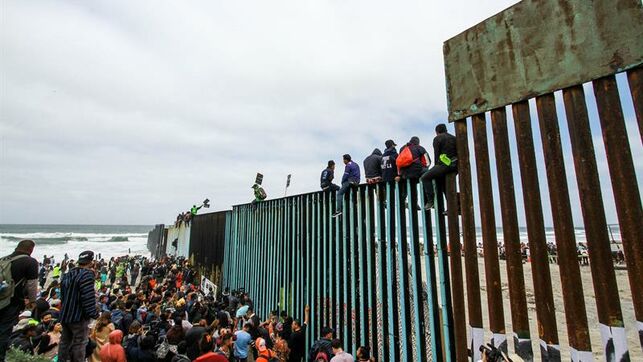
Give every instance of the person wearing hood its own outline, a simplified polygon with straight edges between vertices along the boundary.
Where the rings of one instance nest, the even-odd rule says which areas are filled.
[[[371,155],[369,156],[363,161],[365,177],[368,184],[374,184],[378,183],[382,181],[382,153],[379,148],[375,148]]]
[[[419,137],[413,136],[407,144],[400,149],[400,153],[396,161],[398,168],[398,176],[394,179],[399,182],[401,179],[405,181],[400,186],[400,196],[402,200],[406,200],[407,195],[406,179],[411,181],[411,187],[415,187],[423,173],[426,171],[431,162],[431,160],[425,148],[421,146]],[[410,151],[410,163],[404,166],[400,165],[400,161],[403,161],[408,154],[407,149]],[[421,209],[417,203],[417,197],[416,193],[412,193],[412,203],[417,210]]]
[[[104,362],[126,362],[126,354],[124,349],[122,345],[121,345],[123,337],[123,332],[117,329],[109,333],[109,343],[103,346],[100,350],[100,360]]]
[[[342,179],[342,185],[337,195],[337,207],[336,212],[331,216],[336,217],[342,214],[343,204],[343,199],[345,194],[351,186],[357,186],[359,183],[361,178],[359,166],[354,162],[352,160],[350,154],[343,154],[343,161],[345,165],[345,170]]]
[[[385,143],[386,148],[382,156],[381,160],[382,182],[390,182],[394,181],[398,174],[396,166],[396,161],[398,154],[396,149],[396,145],[397,146],[393,140],[387,140]]]

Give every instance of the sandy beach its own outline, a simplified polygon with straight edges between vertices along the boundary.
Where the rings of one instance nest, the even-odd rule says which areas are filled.
[[[636,329],[632,297],[626,269],[616,269],[616,275],[621,305],[627,336],[631,361],[643,361],[643,354],[640,347],[638,333]],[[605,360],[601,348],[601,338],[599,327],[597,308],[591,273],[589,266],[581,266],[581,272],[584,294],[593,353],[595,360]],[[561,360],[570,360],[570,352],[568,340],[559,267],[555,264],[550,264],[550,271],[552,280],[554,301],[557,307],[556,316],[561,352]],[[540,360],[540,350],[538,344],[538,338],[534,292],[532,277],[532,268],[530,263],[524,263],[523,266],[530,324],[530,330],[535,360]],[[500,262],[504,311],[509,347],[509,351],[513,351],[513,343],[510,310],[510,303],[507,276],[506,262],[502,260]],[[483,258],[479,258],[479,265],[483,318],[483,325],[486,329],[485,336],[485,343],[491,339],[491,334],[488,329],[489,313],[486,303],[486,288],[484,262]],[[522,360],[517,356],[512,354],[513,360]]]

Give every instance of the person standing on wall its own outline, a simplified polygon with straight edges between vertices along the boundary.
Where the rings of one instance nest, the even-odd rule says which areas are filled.
[[[78,266],[73,268],[63,275],[61,284],[62,304],[60,319],[63,328],[59,350],[58,361],[63,362],[69,361],[78,362],[84,361],[89,332],[89,323],[91,319],[97,319],[99,315],[94,286],[94,273],[92,269],[94,256],[93,251],[85,251],[80,254],[77,262]]]
[[[345,165],[345,171],[342,178],[342,185],[338,192],[337,199],[337,207],[336,211],[333,215],[334,218],[342,214],[343,202],[344,195],[348,191],[351,186],[359,185],[360,179],[361,179],[359,166],[354,162],[352,160],[350,154],[344,154],[343,157],[343,161]]]
[[[25,308],[25,301],[28,300],[27,309],[32,310],[35,304],[38,287],[38,261],[30,256],[36,244],[31,240],[23,240],[18,243],[13,253],[0,259],[1,274],[0,299],[0,361],[4,361],[9,344],[9,340],[13,326],[18,323],[18,316]]]
[[[447,132],[447,128],[445,124],[438,124],[435,129],[436,135],[433,141],[435,164],[433,167],[423,173],[421,177],[423,184],[426,200],[425,209],[433,208],[435,196],[432,180],[436,180],[439,190],[443,190],[444,176],[449,173],[457,172],[457,152],[456,137]]]

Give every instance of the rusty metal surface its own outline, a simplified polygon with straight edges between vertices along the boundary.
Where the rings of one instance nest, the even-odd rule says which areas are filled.
[[[643,214],[639,189],[619,96],[615,76],[609,76],[593,82],[609,169],[619,223],[622,243],[624,249],[636,318],[639,322],[643,321],[643,246],[641,242],[643,238]]]
[[[491,115],[498,182],[499,189],[503,191],[499,193],[501,206],[502,226],[507,264],[507,275],[509,287],[509,294],[511,307],[512,329],[514,333],[514,345],[516,354],[525,360],[533,360],[530,332],[522,260],[514,187],[513,175],[505,109],[500,108],[492,111]]]
[[[583,218],[588,247],[593,284],[596,296],[598,320],[602,325],[612,327],[623,327],[623,321],[608,235],[602,195],[586,105],[584,92],[582,86],[578,85],[563,90],[563,94],[566,116],[569,130]],[[602,337],[609,339],[607,334]]]
[[[458,208],[459,209],[458,195],[456,191],[456,173],[450,173],[445,178],[445,182],[447,205],[448,235],[449,241],[450,261],[451,283],[454,335],[455,360],[461,362],[468,361],[466,325],[464,295],[463,277],[462,272],[462,245],[460,239]]]
[[[550,198],[561,281],[569,341],[571,347],[578,351],[585,352],[591,351],[591,345],[585,304],[577,302],[584,300],[580,270],[577,253],[577,248],[565,169],[565,163],[562,149],[554,96],[550,93],[536,98],[536,102],[544,154]]]
[[[469,327],[474,330],[482,328],[482,317],[480,287],[478,268],[476,236],[473,203],[473,195],[471,179],[470,158],[468,146],[468,136],[466,120],[460,120],[455,123],[457,142],[458,166],[462,222],[467,294],[467,303],[469,322]],[[476,361],[481,359],[479,349],[480,345],[484,341],[476,340],[475,335],[473,337],[473,346],[469,346],[472,350],[473,356]]]
[[[640,136],[641,136],[641,141],[643,144],[643,65],[636,68],[629,70],[627,74],[631,95],[638,123]]]
[[[449,117],[450,122],[512,103],[581,83],[631,68],[643,63],[643,12],[640,0],[576,0],[560,1],[524,0],[517,4],[450,39],[444,43],[444,51]]]
[[[529,105],[526,101],[513,104],[512,107],[517,143],[526,219],[532,268],[532,273],[535,295],[535,302],[538,321],[541,352],[544,360],[560,360],[560,355],[554,303],[549,265],[539,184],[536,160],[533,142]]]
[[[485,114],[479,114],[472,117],[473,134],[474,142],[478,192],[484,253],[484,260],[487,294],[487,298],[491,332],[493,333],[492,344],[503,351],[507,352],[507,346],[503,306],[502,287],[500,277],[500,269],[498,255],[498,245],[491,177]]]

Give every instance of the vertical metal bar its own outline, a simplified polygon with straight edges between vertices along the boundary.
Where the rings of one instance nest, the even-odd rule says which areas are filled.
[[[532,276],[534,285],[537,316],[541,328],[539,328],[540,345],[542,356],[551,360],[560,360],[560,353],[552,288],[542,209],[537,168],[533,140],[528,101],[516,102],[512,107],[518,148],[518,152],[525,207],[526,219],[532,268]]]
[[[485,113],[472,116],[473,133],[475,149],[475,157],[478,186],[479,201],[483,243],[488,309],[491,331],[493,335],[491,343],[502,351],[507,352],[507,346],[503,306],[502,287],[500,277],[500,269],[498,255],[498,246],[494,207],[488,146]]]
[[[435,260],[433,241],[433,237],[432,226],[430,216],[430,211],[425,210],[421,211],[423,227],[425,267],[427,291],[427,304],[429,315],[429,319],[430,323],[427,329],[430,335],[431,345],[431,355],[434,361],[444,361],[444,353],[442,343],[442,331],[440,327],[440,307],[438,302]],[[423,183],[420,183],[420,204],[425,206],[426,202]]]
[[[350,346],[352,351],[356,350],[356,305],[356,261],[357,257],[355,252],[356,248],[355,241],[356,240],[355,233],[355,203],[354,190],[351,188],[349,192],[350,236],[349,242],[350,254],[350,285],[351,287],[349,291],[350,295],[350,307],[349,305],[351,332],[349,341],[345,343],[347,347]]]
[[[327,281],[327,277],[329,273],[328,262],[328,225],[327,221],[329,208],[328,209],[327,197],[327,193],[323,192],[319,194],[321,194],[323,205],[322,221],[323,229],[322,256],[323,262],[322,275],[322,283],[321,287],[322,291],[322,310],[323,312],[322,317],[323,325],[328,326],[328,302],[327,298],[328,296],[327,292],[328,288]]]
[[[329,243],[328,247],[329,257],[329,268],[332,272],[328,273],[328,303],[329,315],[328,326],[335,329],[336,317],[335,292],[335,278],[340,270],[335,268],[335,261],[338,256],[337,252],[336,239],[337,233],[336,224],[332,216],[335,210],[335,201],[332,194],[328,192],[327,200],[328,210],[327,215],[329,234]]]
[[[342,268],[343,278],[342,282],[343,288],[342,292],[343,300],[343,331],[341,339],[344,343],[344,348],[347,348],[347,344],[349,339],[349,335],[348,330],[350,321],[349,308],[349,303],[348,286],[349,282],[348,275],[349,277],[348,270],[350,266],[350,257],[351,253],[349,251],[347,242],[349,237],[348,226],[349,222],[346,222],[346,218],[348,218],[346,202],[344,202],[342,212],[343,235],[342,242],[342,252],[343,256],[342,259],[347,264]]]
[[[304,248],[304,240],[302,232],[303,228],[302,208],[303,204],[303,196],[297,196],[297,243],[298,253],[297,258],[298,284],[298,303],[300,306],[299,314],[298,317],[303,324],[304,318],[303,311],[305,307],[305,298],[304,293],[305,287],[304,272],[303,268]]]
[[[319,260],[317,254],[318,247],[317,242],[319,240],[317,230],[318,223],[317,222],[317,195],[311,195],[312,207],[311,217],[312,221],[311,227],[312,231],[311,236],[312,244],[311,253],[313,257],[311,269],[311,297],[310,318],[313,334],[319,335],[319,322],[317,319],[317,278],[318,274],[317,269],[319,266]]]
[[[641,140],[643,144],[643,66],[638,66],[637,68],[631,69],[627,72],[628,81],[635,111],[638,123]],[[640,321],[642,320],[639,317],[636,318]],[[638,330],[641,332],[641,329]]]
[[[436,220],[436,241],[438,261],[438,268],[440,276],[440,286],[443,332],[445,360],[452,360],[454,354],[453,335],[453,319],[451,306],[450,283],[450,278],[448,266],[448,257],[446,252],[447,246],[446,235],[446,230],[444,214],[444,204],[440,189],[437,185],[437,181],[433,179],[434,195],[435,195],[434,204],[436,208],[434,215]]]
[[[335,230],[335,237],[333,243],[333,251],[336,253],[334,262],[335,270],[332,274],[333,281],[335,292],[333,296],[334,310],[334,317],[332,326],[339,336],[339,329],[341,318],[341,296],[340,292],[341,276],[340,260],[344,260],[342,257],[341,236],[340,217],[337,217],[332,220]],[[336,193],[334,193],[335,197],[335,201],[331,196],[331,213],[336,203]]]
[[[590,261],[590,265],[596,298],[598,315],[605,356],[614,355],[616,360],[620,360],[627,352],[622,314],[619,301],[619,297],[613,264],[599,179],[583,88],[579,85],[562,90],[563,95],[575,166]]]
[[[313,259],[312,236],[311,213],[312,203],[311,205],[310,195],[306,195],[306,220],[307,258],[306,286],[307,292],[307,303],[312,311],[313,303],[313,299],[312,288],[313,284],[312,269]],[[306,339],[307,341],[307,352],[315,339],[315,331],[313,322],[311,319],[311,325],[307,328],[309,332]],[[311,318],[314,317],[311,313]]]
[[[466,338],[466,324],[465,313],[464,292],[462,270],[462,248],[460,239],[459,222],[459,206],[458,197],[456,189],[456,174],[452,173],[445,176],[447,207],[447,215],[449,244],[451,275],[451,289],[452,293],[454,344],[455,360],[459,362],[467,361],[468,357]]]
[[[321,329],[323,326],[323,303],[322,296],[323,252],[323,226],[321,221],[323,216],[323,204],[320,193],[316,193],[316,200],[317,209],[316,218],[316,243],[315,253],[316,259],[315,258],[316,269],[316,294],[315,303],[316,307],[317,329],[319,334],[321,335]]]
[[[366,205],[366,260],[368,276],[367,282],[368,300],[368,304],[367,314],[369,337],[366,342],[371,348],[373,356],[377,356],[377,327],[376,318],[377,316],[375,303],[377,299],[376,280],[376,274],[375,267],[376,263],[374,249],[376,247],[374,235],[375,231],[374,216],[374,201],[372,193],[376,186],[370,186],[366,188],[366,195],[365,199]],[[374,197],[377,198],[377,193]]]
[[[399,206],[394,197],[395,190],[391,191],[391,184],[386,184],[387,204],[387,209],[385,214],[387,247],[386,245],[386,264],[387,268],[386,272],[387,298],[388,311],[387,315],[388,323],[387,337],[388,339],[389,361],[397,361],[399,354],[399,345],[396,336],[396,314],[397,298],[394,292],[394,283],[397,283],[394,279],[395,267],[393,263],[393,258],[392,254],[395,246],[393,227],[393,213]]]
[[[643,246],[641,242],[643,233],[643,211],[641,203],[640,191],[634,166],[615,76],[606,77],[598,79],[593,82],[609,169],[623,247],[638,328],[641,346],[643,347]],[[632,70],[630,78],[636,78],[636,70]],[[637,68],[639,73],[643,72],[641,68]]]
[[[397,232],[397,249],[399,273],[399,282],[400,300],[399,298],[401,327],[399,336],[400,340],[400,360],[410,360],[409,351],[411,350],[407,343],[407,330],[406,326],[407,320],[407,310],[406,306],[409,302],[406,300],[406,273],[405,266],[408,262],[405,245],[407,243],[404,225],[404,219],[402,214],[402,210],[404,203],[400,188],[399,182],[396,186],[396,200],[399,206],[396,208]],[[415,204],[408,203],[410,208],[414,208]],[[406,184],[402,184],[402,188],[406,186]]]
[[[419,360],[423,359],[425,355],[423,325],[424,317],[421,293],[422,284],[421,283],[421,266],[419,254],[419,238],[418,217],[414,202],[417,198],[417,188],[415,184],[411,184],[411,180],[407,180],[406,188],[410,191],[407,196],[408,205],[412,205],[409,210],[409,223],[408,227],[410,231],[410,253],[411,259],[410,266],[411,282],[410,288],[412,292],[413,298],[412,306],[413,310],[413,321],[414,341],[415,359]]]
[[[361,187],[356,191],[357,205],[357,242],[357,264],[356,271],[358,286],[359,298],[357,302],[358,306],[355,307],[359,314],[359,319],[355,322],[359,322],[359,337],[355,343],[355,344],[359,343],[358,347],[366,344],[366,339],[365,298],[365,283],[364,272],[366,272],[363,261],[364,257],[364,235],[363,230],[364,220],[363,205],[364,207],[363,188]]]
[[[501,108],[491,111],[492,126],[494,138],[494,146],[498,179],[501,208],[503,237],[506,257],[512,325],[515,353],[524,360],[533,360],[533,352],[531,343],[522,260],[514,187],[512,167],[505,108]]]
[[[572,361],[593,360],[585,304],[578,301],[584,301],[581,277],[577,254],[577,248],[566,176],[564,158],[561,143],[554,95],[550,93],[536,98],[537,108],[544,154],[549,187],[550,198],[558,258],[569,341],[572,352]]]
[[[376,236],[375,234],[377,259],[378,263],[375,266],[379,277],[376,286],[377,296],[376,301],[377,309],[379,313],[377,326],[378,330],[378,343],[374,346],[373,350],[377,359],[385,359],[388,354],[388,320],[386,317],[386,311],[384,307],[387,296],[386,270],[387,272],[385,229],[383,224],[385,219],[384,214],[384,205],[380,197],[375,202]],[[378,195],[385,194],[388,185],[378,184],[376,190]],[[378,348],[374,348],[377,344]]]
[[[467,287],[467,302],[470,333],[471,339],[469,345],[472,352],[473,361],[477,361],[481,359],[480,346],[484,345],[484,331],[482,325],[482,313],[480,299],[480,288],[478,268],[476,234],[473,207],[473,194],[471,182],[470,157],[469,153],[466,118],[455,122],[455,126],[457,142],[458,166],[462,220],[462,227],[465,258],[466,285]]]

